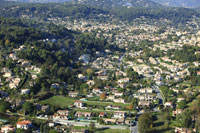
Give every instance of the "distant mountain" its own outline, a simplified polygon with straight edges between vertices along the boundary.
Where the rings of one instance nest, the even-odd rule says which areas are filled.
[[[70,0],[4,0],[7,1],[11,1],[20,2],[24,2],[37,3],[43,3],[56,2],[63,2],[72,1]]]
[[[160,7],[161,5],[157,3],[150,0],[72,0],[73,3],[76,3],[89,5],[102,7],[106,8],[121,7],[119,6],[128,7],[149,7],[147,8],[151,7],[150,8]]]
[[[153,1],[161,4],[167,6],[184,7],[191,8],[195,8],[200,7],[200,0],[151,0]]]
[[[94,19],[102,22],[109,21],[109,19],[114,18],[119,19],[123,21],[131,22],[135,19],[139,18],[144,17],[150,20],[152,19],[157,20],[168,20],[174,25],[186,24],[189,21],[193,20],[194,17],[200,17],[200,13],[197,9],[195,10],[186,8],[170,7],[163,6],[151,1],[145,0],[71,0],[71,2],[59,3],[25,3],[15,2],[18,6],[12,7],[14,6],[7,6],[3,8],[0,7],[0,16],[7,17],[23,17],[38,18],[45,21],[51,18],[55,18],[59,17],[60,18],[81,19]],[[0,6],[1,5],[1,0],[0,1]],[[62,1],[58,0],[56,1]],[[9,3],[11,2],[6,2]]]
[[[35,2],[40,3],[57,2],[73,2],[75,4],[80,4],[96,6],[106,8],[117,7],[121,6],[126,7],[157,7],[161,6],[161,5],[157,3],[150,0],[6,0],[8,1],[25,2]]]

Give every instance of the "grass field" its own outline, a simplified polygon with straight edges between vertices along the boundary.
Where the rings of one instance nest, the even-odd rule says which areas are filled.
[[[73,126],[73,129],[90,129],[88,127],[78,126]]]
[[[40,102],[43,104],[48,104],[61,107],[62,108],[66,107],[74,103],[75,100],[74,99],[62,96],[53,96],[49,98]]]
[[[126,129],[128,130],[115,129],[99,129],[95,132],[98,133],[130,133],[130,130]]]
[[[187,104],[189,107],[194,106],[192,105],[196,104],[198,98],[200,98],[200,95],[198,95],[193,101]]]
[[[67,107],[72,104],[74,103],[75,99],[67,97],[61,96],[53,96],[49,98],[41,101],[41,104],[47,104],[60,107],[62,108]],[[122,107],[122,108],[130,105],[131,104],[116,103],[110,102],[94,101],[87,101],[83,102],[86,103],[88,105],[98,105],[96,106],[100,105],[105,107],[109,105],[118,106]]]
[[[125,130],[115,129],[97,129],[95,133],[128,133],[131,131],[129,129]],[[72,128],[77,129],[88,129],[88,127],[75,126]]]
[[[154,113],[153,115],[155,119],[156,117],[156,119],[153,123],[153,132],[170,132],[174,129],[168,128],[166,128],[166,124],[168,124],[166,122],[168,121],[164,121],[161,113],[159,111],[158,113]]]

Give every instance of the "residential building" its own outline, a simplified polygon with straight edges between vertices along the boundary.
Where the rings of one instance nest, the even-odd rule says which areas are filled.
[[[17,128],[23,129],[26,130],[31,128],[32,126],[32,122],[28,120],[22,120],[24,121],[20,121],[16,123]]]
[[[125,118],[126,114],[124,111],[116,111],[118,112],[114,112],[113,118]]]
[[[171,113],[173,114],[171,115],[175,116],[180,114],[184,111],[181,109],[177,109]]]
[[[7,124],[9,125],[5,125],[1,127],[1,133],[4,133],[15,132],[16,128],[14,126]]]
[[[123,98],[120,98],[112,100],[116,103],[125,103],[125,100]]]
[[[189,129],[185,128],[180,128],[176,127],[175,129],[175,133],[191,133],[193,132]]]
[[[70,91],[72,92],[69,92],[69,97],[73,97],[74,98],[78,96],[79,94],[80,93],[76,91],[74,92]]]
[[[22,89],[21,92],[22,96],[24,94],[29,94],[30,93],[30,89]]]
[[[77,117],[81,117],[90,118],[92,116],[92,112],[78,112],[80,111],[76,112],[75,116]]]
[[[83,104],[84,105],[82,101],[79,100],[74,102],[74,106],[77,108],[83,108]]]
[[[173,108],[173,102],[167,102],[163,105],[166,107],[170,107]]]

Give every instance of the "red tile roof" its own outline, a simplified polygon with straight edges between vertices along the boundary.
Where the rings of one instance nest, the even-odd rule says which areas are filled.
[[[25,125],[32,124],[32,122],[28,120],[24,120],[19,122],[15,123],[18,125]]]

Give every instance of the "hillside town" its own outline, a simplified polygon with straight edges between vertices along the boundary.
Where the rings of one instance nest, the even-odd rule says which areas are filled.
[[[188,108],[192,107],[200,93],[198,85],[195,85],[187,78],[193,75],[200,76],[199,61],[190,61],[178,60],[174,56],[173,51],[183,50],[185,46],[191,47],[195,47],[195,51],[194,55],[200,57],[200,32],[193,32],[167,27],[163,29],[155,25],[147,24],[138,24],[128,25],[123,22],[117,24],[107,23],[101,23],[83,20],[85,21],[61,21],[63,25],[72,30],[78,30],[82,32],[90,32],[98,37],[103,37],[107,39],[109,43],[119,46],[119,48],[127,50],[113,51],[106,49],[104,53],[96,50],[96,57],[86,54],[82,55],[79,60],[86,69],[84,73],[77,74],[76,77],[82,81],[81,91],[78,91],[73,84],[59,83],[53,83],[50,87],[59,91],[60,87],[66,89],[66,94],[57,95],[56,97],[62,97],[64,105],[59,107],[59,103],[54,103],[58,105],[52,106],[52,101],[38,100],[34,101],[35,113],[31,116],[36,119],[47,120],[49,128],[55,129],[58,131],[67,131],[71,129],[70,133],[87,132],[87,128],[77,129],[70,126],[90,127],[92,122],[98,128],[122,129],[129,130],[133,133],[138,132],[138,116],[148,111],[159,114],[163,110],[169,110],[169,117],[175,121],[177,116],[181,114]],[[9,68],[9,64],[1,69],[0,80],[1,98],[9,103],[10,109],[6,110],[7,115],[19,114],[22,118],[28,111],[25,110],[24,104],[34,98],[32,88],[36,84],[37,80],[41,73],[41,68],[32,64],[30,60],[26,60],[18,58],[18,52],[23,51],[27,47],[22,45],[18,48],[14,49],[4,57],[4,59],[16,62],[19,67],[13,70]],[[1,132],[5,133],[19,129],[27,130],[33,128],[35,132],[39,132],[37,125],[32,122],[31,119],[26,118],[16,123],[1,126]],[[179,133],[184,133],[195,132],[196,128],[177,127],[173,125],[173,131]],[[7,90],[12,91],[20,96],[15,98],[9,95]],[[56,42],[56,39],[52,40],[48,39],[42,40],[44,43],[49,41]],[[197,68],[196,73],[192,73],[191,68]],[[188,96],[193,96],[192,100],[188,100]],[[52,22],[57,22],[57,19],[51,19]]]
[[[34,20],[38,22],[30,22],[33,27],[39,27],[40,31],[33,28],[25,29],[19,29],[19,32],[13,32],[18,25],[17,21],[8,22],[13,28],[4,31],[21,36],[28,34],[28,39],[25,41],[18,40],[10,35],[5,35],[0,32],[0,38],[5,37],[5,41],[0,41],[0,133],[69,133],[116,133],[120,132],[127,133],[165,132],[174,133],[196,133],[200,132],[200,34],[199,23],[193,21],[186,23],[184,27],[172,26],[173,22],[166,19],[152,19],[141,16],[130,22],[117,19],[112,15],[106,14],[98,14],[96,18],[101,17],[105,19],[76,19],[69,17],[55,17],[48,15],[41,14],[48,18],[37,17],[35,8],[31,8],[17,15],[23,20]],[[143,130],[146,122],[152,129]],[[10,10],[16,10],[20,6],[13,6]],[[33,13],[28,15],[25,13],[33,10]],[[14,40],[21,45],[16,46]],[[28,27],[25,23],[23,27]],[[3,25],[5,20],[0,23]],[[127,6],[128,9],[132,6]],[[7,10],[7,7],[2,9]]]

